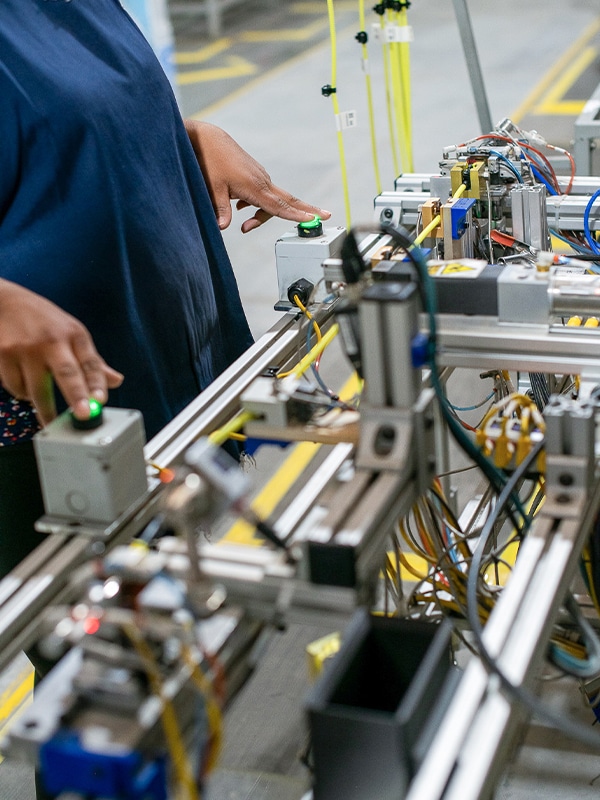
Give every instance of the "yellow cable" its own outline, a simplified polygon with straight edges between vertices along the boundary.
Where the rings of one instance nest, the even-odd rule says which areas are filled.
[[[418,245],[428,237],[430,233],[436,229],[441,224],[441,215],[437,215],[421,232],[415,239],[412,245],[413,247]],[[465,184],[461,182],[461,184],[451,198],[456,199],[460,198],[467,188]]]
[[[389,45],[393,100],[394,116],[395,120],[402,172],[408,171],[408,156],[403,105],[403,88],[401,84],[401,76],[398,68],[399,60],[399,43],[393,42]],[[398,12],[393,12],[388,9],[388,22],[393,25]]]
[[[385,41],[385,27],[384,16],[380,15],[380,26],[384,67],[384,77],[386,100],[387,115],[393,163],[396,176],[400,175],[400,169],[398,153],[398,148],[395,131],[392,101],[391,76],[391,66],[389,46]]]
[[[422,573],[410,564],[408,560],[401,550],[397,551],[398,558],[403,567],[412,575],[420,580],[427,580],[429,576],[426,574]]]
[[[307,371],[311,365],[333,340],[339,331],[339,326],[334,324],[316,345],[311,349],[291,372],[295,377],[299,377]]]
[[[312,315],[304,305],[297,294],[293,298],[295,303],[302,312],[312,324],[314,330],[318,341],[322,340],[322,335],[321,330],[318,324]]]
[[[351,213],[347,171],[343,136],[341,128],[340,113],[339,104],[337,96],[337,48],[335,18],[333,0],[327,0],[331,45],[331,54],[332,68],[331,87],[334,90],[331,95],[336,123],[338,129],[337,134],[342,180],[343,193],[346,216],[346,226],[349,231],[351,227]]]
[[[399,53],[402,79],[404,118],[408,166],[409,171],[414,172],[412,140],[412,113],[411,90],[410,59],[410,46],[408,42],[401,42],[399,45]],[[398,19],[400,27],[404,28],[408,28],[408,10],[405,8],[399,12]]]
[[[438,215],[432,219],[432,220],[421,232],[415,239],[412,246],[417,246],[428,237],[430,233],[436,229],[441,223],[441,217],[442,216]]]
[[[184,647],[182,654],[185,661],[191,672],[192,679],[202,695],[206,704],[206,712],[210,730],[211,741],[210,746],[210,752],[205,764],[205,771],[208,775],[215,767],[222,749],[223,735],[223,721],[220,707],[215,698],[215,694],[212,685],[188,649]]]
[[[162,678],[159,667],[150,648],[135,625],[127,623],[123,625],[123,629],[143,662],[152,691],[162,702],[162,708],[161,719],[169,753],[179,786],[183,789],[188,800],[199,800],[199,796],[196,783],[190,766],[172,702],[164,696]]]
[[[373,103],[372,88],[367,43],[363,42],[361,45],[363,65],[365,76],[370,130],[371,144],[377,194],[381,194],[382,190],[377,147],[375,119]],[[366,34],[366,25],[364,0],[359,0],[359,12],[360,30]]]
[[[212,444],[221,445],[230,438],[232,433],[238,433],[244,426],[248,422],[255,417],[251,412],[242,412],[221,428],[216,430],[209,435],[209,440]]]

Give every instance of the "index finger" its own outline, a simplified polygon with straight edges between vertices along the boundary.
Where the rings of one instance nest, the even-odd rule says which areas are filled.
[[[80,335],[72,341],[71,347],[63,343],[50,346],[46,358],[46,365],[66,402],[72,409],[75,416],[81,419],[87,419],[89,415],[89,398],[93,397],[102,403],[106,402],[107,396],[106,376],[103,371],[103,361],[97,353],[91,341],[86,341],[86,337]]]
[[[331,216],[331,212],[317,207],[311,204],[305,202],[276,186],[272,185],[268,191],[264,192],[261,196],[260,201],[255,204],[264,211],[270,214],[287,220],[299,222],[304,222],[308,221],[315,216],[319,216],[323,219],[329,219]]]

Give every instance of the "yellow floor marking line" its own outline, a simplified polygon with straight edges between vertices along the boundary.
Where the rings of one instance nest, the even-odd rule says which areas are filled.
[[[4,737],[14,722],[30,703],[32,699],[34,677],[33,668],[29,667],[24,668],[5,690],[0,697],[0,740]],[[0,764],[3,759],[0,755]]]
[[[322,446],[314,443],[304,442],[295,446],[288,457],[251,504],[252,508],[261,519],[267,518],[274,510]],[[252,525],[242,520],[238,520],[223,537],[219,543],[232,543],[253,546],[261,546],[264,541]],[[340,397],[348,399],[357,393],[359,386],[355,375],[346,382],[340,393]]]
[[[295,2],[291,4],[290,9],[293,14],[322,14],[324,10],[324,3],[322,2],[313,2],[309,1],[305,2]],[[356,0],[336,0],[335,5],[336,11],[355,11],[357,8]]]
[[[183,72],[179,72],[177,76],[177,85],[183,85],[241,77],[253,75],[258,72],[258,67],[254,64],[241,57],[231,55],[227,59],[227,64],[222,67],[208,68]]]
[[[258,76],[214,103],[188,116],[193,119],[205,119],[236,100],[242,97],[262,84],[296,65],[303,62],[312,55],[328,45],[328,41],[320,41],[295,56],[283,62],[272,69],[262,72]],[[356,22],[337,34],[341,37],[356,32]],[[320,87],[314,87],[315,94],[320,94]]]
[[[252,508],[261,519],[269,516],[286,493],[300,476],[305,468],[315,456],[322,445],[311,443],[302,443],[294,447],[284,463],[252,503]],[[242,520],[238,520],[230,529],[220,541],[220,544],[224,542],[254,546],[261,546],[264,541],[253,525]]]
[[[595,62],[598,56],[597,48],[590,46],[584,49],[561,75],[552,88],[543,98],[539,105],[535,106],[534,114],[563,115],[571,115],[578,116],[585,106],[586,100],[567,100],[563,99],[568,91],[591,64]]]
[[[314,37],[318,32],[327,28],[328,24],[327,19],[320,19],[301,28],[288,28],[273,30],[263,30],[249,31],[241,33],[239,37],[240,41],[249,42],[288,41],[307,41]]]
[[[511,119],[518,124],[523,118],[541,99],[545,93],[549,91],[554,83],[559,80],[562,72],[567,69],[583,48],[587,46],[595,35],[600,31],[600,18],[588,26],[557,62],[552,66],[530,93],[512,114]]]
[[[229,38],[221,38],[209,45],[193,51],[179,51],[174,54],[174,62],[178,65],[191,65],[200,64],[220,54],[233,46],[233,39]]]

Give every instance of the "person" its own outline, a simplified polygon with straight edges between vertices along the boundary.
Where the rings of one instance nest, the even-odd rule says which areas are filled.
[[[80,419],[89,415],[89,398],[142,410],[148,438],[155,434],[252,343],[220,231],[232,222],[232,199],[239,209],[257,209],[242,223],[242,232],[252,231],[274,215],[296,222],[330,214],[274,186],[267,172],[223,131],[205,122],[182,120],[168,82],[151,49],[118,0],[4,0],[0,5],[0,452],[0,574],[6,574],[39,540],[32,523],[43,513],[31,440],[35,431],[68,405]]]

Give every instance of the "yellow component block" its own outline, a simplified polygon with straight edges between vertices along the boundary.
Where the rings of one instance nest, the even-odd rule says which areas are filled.
[[[309,644],[306,648],[307,661],[310,680],[316,680],[321,673],[324,665],[327,660],[331,658],[339,651],[341,644],[341,636],[340,632],[335,632],[319,639]]]
[[[422,220],[422,229],[425,230],[428,226],[432,224],[433,220],[440,215],[441,203],[440,198],[432,198],[423,204],[421,208]],[[443,230],[440,223],[435,232],[435,236],[438,238],[443,238]],[[434,235],[432,231],[431,235]]]
[[[463,174],[465,169],[469,170],[470,188],[466,189],[462,196],[471,199],[480,200],[483,192],[485,192],[485,183],[484,172],[486,165],[485,161],[478,161],[472,164],[465,162],[459,162],[451,168],[451,190],[453,197],[463,183]]]
[[[501,468],[507,467],[512,458],[512,454],[510,451],[510,447],[508,438],[505,434],[501,434],[495,443],[494,452],[494,462],[496,467]]]
[[[582,317],[578,316],[574,316],[570,318],[569,319],[566,324],[569,327],[577,327],[581,326],[583,321]]]
[[[530,437],[526,435],[522,435],[519,439],[517,443],[516,452],[516,461],[517,465],[521,463],[528,454],[531,448],[531,441]]]
[[[599,326],[600,324],[600,320],[596,317],[590,317],[585,321],[584,326],[586,328],[595,328]]]

